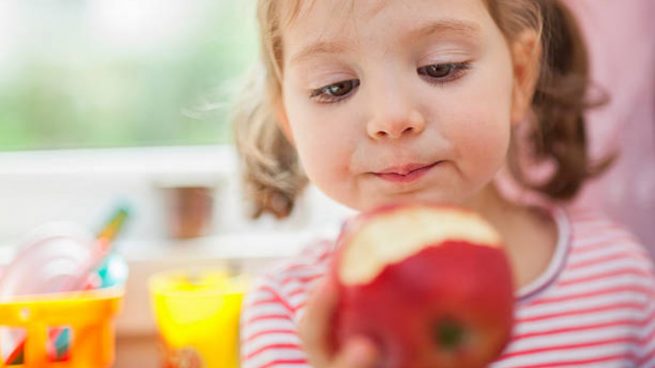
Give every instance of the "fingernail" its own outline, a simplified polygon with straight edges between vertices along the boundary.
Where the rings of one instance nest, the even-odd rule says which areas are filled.
[[[353,365],[358,366],[369,365],[373,362],[374,358],[374,351],[371,345],[366,341],[357,339],[352,341],[347,345],[346,352],[348,359]]]

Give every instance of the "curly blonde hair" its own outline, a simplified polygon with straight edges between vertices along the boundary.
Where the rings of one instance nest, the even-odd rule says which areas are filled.
[[[514,178],[519,184],[555,200],[569,200],[577,194],[586,180],[604,171],[611,163],[613,156],[593,165],[588,155],[584,117],[584,112],[593,105],[586,97],[590,84],[587,51],[574,17],[559,0],[484,0],[492,17],[510,44],[527,28],[540,33],[541,49],[540,73],[532,101],[533,123],[529,138],[532,158],[537,162],[550,162],[554,164],[554,171],[547,180],[536,183],[528,179],[515,154],[510,154],[509,167]],[[280,218],[288,216],[293,209],[295,201],[308,182],[300,166],[296,151],[278,127],[274,107],[281,97],[282,64],[283,54],[281,30],[296,17],[306,0],[258,0],[257,14],[260,30],[262,63],[264,70],[253,74],[252,80],[246,87],[234,115],[237,148],[243,163],[243,177],[247,192],[254,205],[253,217],[257,217],[264,213],[271,213]]]

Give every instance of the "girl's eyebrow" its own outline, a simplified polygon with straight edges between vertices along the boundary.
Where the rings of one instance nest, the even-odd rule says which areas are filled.
[[[456,19],[440,19],[438,20],[424,23],[419,25],[406,33],[403,37],[404,41],[410,42],[417,39],[435,34],[456,34],[469,37],[474,37],[479,36],[481,32],[481,28],[477,23]]]
[[[328,41],[319,41],[303,48],[298,52],[290,58],[290,64],[300,63],[306,59],[322,54],[335,54],[347,52],[350,48],[346,44],[342,42]]]
[[[456,34],[472,38],[478,36],[481,32],[480,26],[476,23],[454,19],[440,19],[440,20],[424,23],[410,30],[402,36],[402,42],[412,42],[418,39],[436,34]],[[336,54],[348,52],[351,48],[345,42],[335,41],[319,41],[302,48],[299,52],[295,53],[290,59],[290,64],[300,63],[306,59],[322,54]]]

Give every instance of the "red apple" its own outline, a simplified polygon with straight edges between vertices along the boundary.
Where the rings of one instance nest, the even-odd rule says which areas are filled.
[[[335,314],[334,345],[338,349],[348,337],[365,336],[378,345],[382,360],[381,367],[406,368],[485,367],[501,353],[511,335],[514,301],[512,272],[499,236],[493,228],[477,214],[460,208],[423,205],[398,205],[385,207],[363,214],[346,224],[339,237],[337,253],[331,275],[339,290],[339,303]]]

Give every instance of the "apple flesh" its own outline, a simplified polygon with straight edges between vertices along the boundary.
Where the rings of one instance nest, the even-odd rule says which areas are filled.
[[[406,368],[438,368],[442,367],[473,368],[485,367],[501,353],[511,335],[514,303],[512,272],[499,236],[489,224],[473,212],[453,207],[442,207],[427,205],[399,205],[379,209],[363,214],[346,224],[339,237],[337,253],[331,275],[339,290],[339,302],[335,314],[334,347],[339,348],[349,337],[360,336],[368,337],[378,346],[381,357],[381,367]]]

